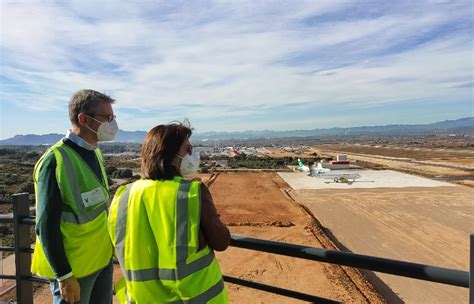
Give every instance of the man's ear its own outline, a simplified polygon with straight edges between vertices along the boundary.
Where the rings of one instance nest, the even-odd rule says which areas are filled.
[[[79,126],[83,126],[87,124],[88,118],[88,117],[84,112],[83,114],[82,112],[78,114],[78,122]]]

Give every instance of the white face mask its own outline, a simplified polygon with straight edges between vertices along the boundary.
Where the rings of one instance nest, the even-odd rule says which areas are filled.
[[[184,157],[178,156],[181,160],[180,171],[183,176],[194,174],[198,171],[199,166],[200,162],[200,153],[196,152],[195,152],[191,154],[186,154]]]
[[[101,122],[90,116],[88,116],[101,124],[99,126],[96,132],[87,126],[90,130],[97,134],[97,140],[100,141],[113,141],[118,130],[118,125],[115,119],[110,122]]]

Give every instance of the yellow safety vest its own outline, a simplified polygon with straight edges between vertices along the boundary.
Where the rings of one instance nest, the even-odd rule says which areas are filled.
[[[200,223],[200,183],[176,177],[172,180],[140,180],[118,189],[110,207],[109,220],[109,231],[126,283],[121,285],[126,291],[126,298],[121,298],[121,303],[227,303],[227,294],[219,265],[212,250],[208,246],[198,251]]]
[[[113,254],[113,250],[107,227],[107,207],[109,196],[108,183],[101,153],[99,149],[95,150],[103,176],[103,180],[99,180],[96,175],[83,159],[69,146],[60,140],[44,154],[36,164],[34,172],[35,190],[37,189],[38,175],[46,154],[53,153],[57,161],[56,176],[64,207],[61,216],[60,228],[64,244],[65,252],[75,278],[81,278],[89,275],[107,266]],[[54,274],[45,254],[39,238],[37,236],[32,262],[31,271],[39,276],[51,279],[55,278]],[[39,199],[36,195],[36,205]]]

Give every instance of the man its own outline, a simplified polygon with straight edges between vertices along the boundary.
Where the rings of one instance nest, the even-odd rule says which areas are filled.
[[[109,197],[109,188],[102,155],[97,146],[97,141],[112,141],[118,129],[112,106],[115,100],[104,94],[91,90],[79,90],[69,101],[69,116],[71,123],[71,128],[63,139],[48,149],[36,164],[34,173],[36,200],[36,232],[37,236],[32,265],[32,272],[40,276],[49,278],[54,303],[112,303],[112,247],[107,228],[107,212]]]

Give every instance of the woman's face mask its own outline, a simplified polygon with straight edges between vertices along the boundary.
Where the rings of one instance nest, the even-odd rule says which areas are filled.
[[[181,160],[180,171],[183,176],[189,175],[197,173],[199,167],[200,161],[200,154],[199,152],[195,152],[191,154],[187,154],[183,157],[178,155],[178,157],[182,159]]]

